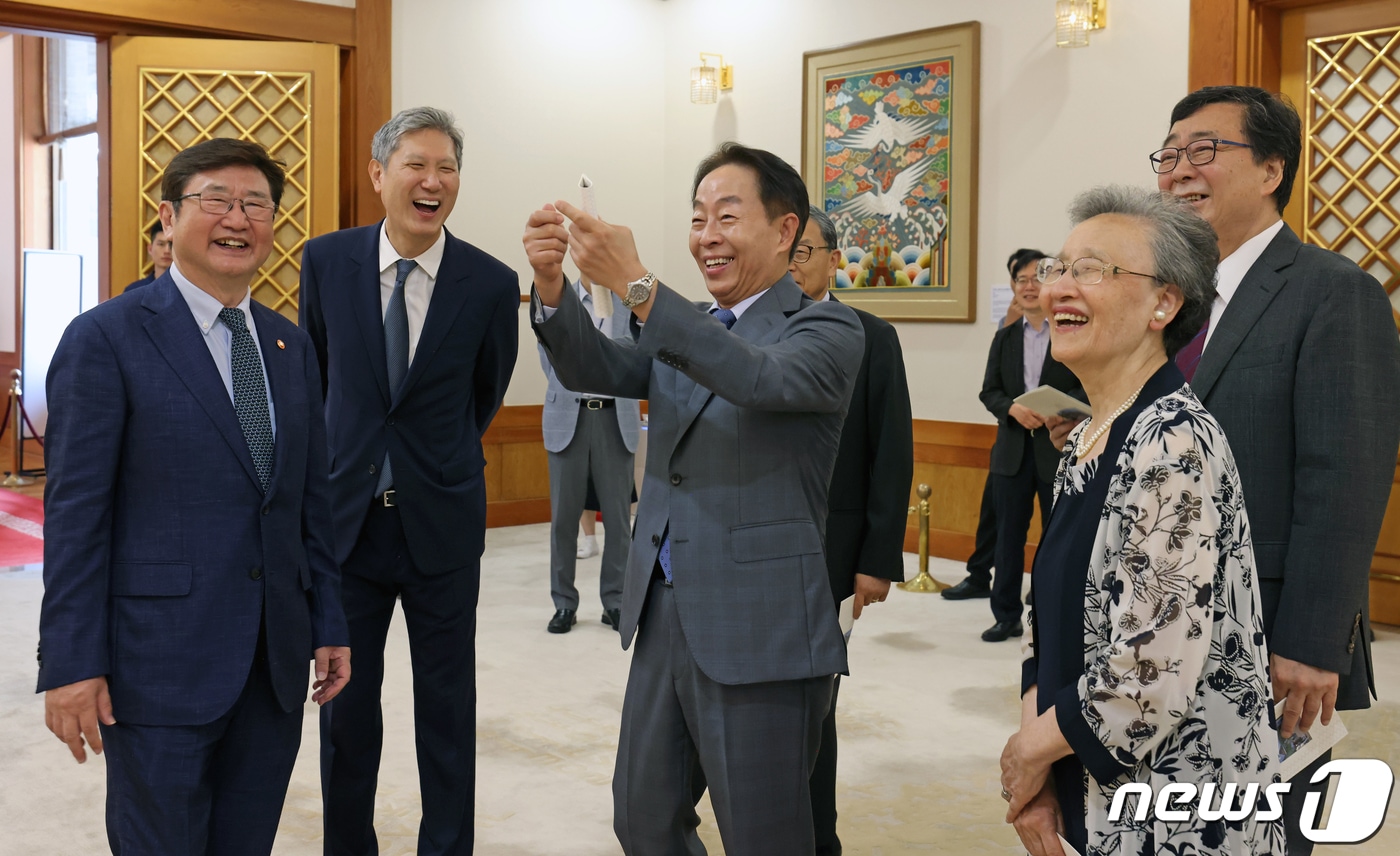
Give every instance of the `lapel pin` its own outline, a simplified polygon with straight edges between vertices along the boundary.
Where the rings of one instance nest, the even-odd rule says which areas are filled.
[[[278,348],[285,350],[285,345],[284,340],[278,339],[276,343]]]

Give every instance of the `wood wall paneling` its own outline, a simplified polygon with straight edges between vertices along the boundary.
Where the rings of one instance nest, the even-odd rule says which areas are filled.
[[[388,0],[361,0],[356,9],[292,0],[107,0],[0,0],[0,19],[5,29],[98,36],[129,35],[182,36],[211,35],[356,45],[356,14],[360,5],[388,5]]]

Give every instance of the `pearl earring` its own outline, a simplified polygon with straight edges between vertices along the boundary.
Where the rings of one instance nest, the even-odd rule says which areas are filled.
[[[1165,320],[1166,316],[1165,311],[1159,309],[1154,312],[1154,318],[1158,321]]]

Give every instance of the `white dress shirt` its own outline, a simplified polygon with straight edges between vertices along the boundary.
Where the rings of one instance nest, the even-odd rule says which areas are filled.
[[[191,282],[179,269],[177,264],[172,263],[170,274],[195,319],[231,401],[234,401],[231,356],[232,332],[219,320],[219,313],[225,307],[220,301]],[[261,346],[253,316],[250,310],[251,296],[250,291],[244,295],[237,308],[242,310],[248,330],[258,346],[255,350],[261,364],[262,360]],[[263,364],[263,377],[268,399],[268,410],[274,438],[276,434],[275,411],[265,364]]]
[[[1245,242],[1231,254],[1219,263],[1217,275],[1217,296],[1212,306],[1206,338],[1203,348],[1208,346],[1226,307],[1251,267],[1255,264],[1269,244],[1283,228],[1284,223],[1281,219]]]
[[[442,229],[433,245],[413,260],[418,263],[405,279],[404,295],[409,331],[408,366],[412,363],[436,282],[445,247],[446,229]],[[403,257],[393,246],[388,237],[385,226],[381,225],[379,248],[380,282],[381,286],[381,320],[386,313],[396,279],[396,262]]]
[[[732,307],[730,307],[730,311],[736,316],[736,322],[752,304],[765,294],[768,289],[765,289],[749,297]],[[709,310],[712,314],[715,309],[719,308],[717,301],[713,301]]]

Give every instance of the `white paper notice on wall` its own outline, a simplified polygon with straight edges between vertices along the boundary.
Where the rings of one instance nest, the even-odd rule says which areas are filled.
[[[610,318],[613,312],[613,308],[610,290],[603,286],[589,283],[586,276],[580,271],[581,283],[590,288],[596,316],[600,318]],[[585,174],[580,177],[579,186],[581,190],[582,207],[587,214],[594,217],[598,217],[598,212],[594,193],[593,184]]]
[[[989,319],[994,325],[999,326],[1002,320],[1006,315],[1014,297],[1012,288],[1008,285],[994,284],[991,288],[991,314]]]

